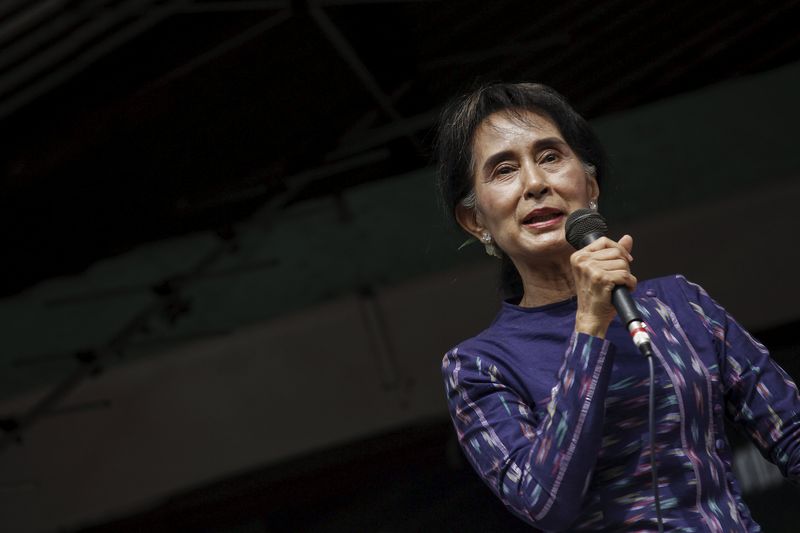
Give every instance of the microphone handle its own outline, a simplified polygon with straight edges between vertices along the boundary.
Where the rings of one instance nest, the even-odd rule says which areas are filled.
[[[641,314],[635,304],[627,287],[621,285],[617,285],[612,290],[612,302],[622,322],[627,327],[633,321],[643,322]]]

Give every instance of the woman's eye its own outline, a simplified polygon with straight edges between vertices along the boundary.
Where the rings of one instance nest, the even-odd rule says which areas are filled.
[[[543,155],[541,159],[541,163],[552,163],[556,162],[560,159],[559,155],[555,152],[548,152]]]
[[[500,176],[505,176],[510,174],[514,172],[515,170],[514,166],[508,165],[500,165],[495,171],[495,175]]]

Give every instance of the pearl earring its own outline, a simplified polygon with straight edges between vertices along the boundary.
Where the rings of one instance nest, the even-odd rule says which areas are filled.
[[[594,210],[592,211],[597,211],[598,207],[598,206],[597,202],[593,199],[589,201],[589,209]]]

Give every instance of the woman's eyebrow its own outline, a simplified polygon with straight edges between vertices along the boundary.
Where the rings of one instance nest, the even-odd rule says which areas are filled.
[[[555,147],[560,147],[567,146],[567,142],[558,137],[550,137],[546,138],[537,140],[534,144],[534,150],[538,151],[544,148]]]
[[[516,153],[512,150],[504,150],[494,154],[487,158],[482,167],[482,171],[484,175],[489,174],[494,167],[502,161],[508,159],[513,158]]]

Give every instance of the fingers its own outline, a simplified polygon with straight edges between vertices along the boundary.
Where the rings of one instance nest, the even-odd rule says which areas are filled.
[[[633,238],[629,235],[624,235],[618,243],[607,237],[602,237],[581,249],[590,252],[596,252],[602,250],[619,250],[628,261],[632,261],[633,257],[631,254],[633,243]]]
[[[630,290],[634,290],[637,284],[637,279],[630,271],[627,261],[621,260],[610,261],[579,261],[573,265],[573,269],[579,276],[578,284],[587,287],[592,287],[596,291],[603,293],[609,292],[616,285],[622,285],[627,286]]]
[[[604,237],[579,250],[572,254],[571,261],[577,287],[592,293],[601,299],[605,298],[615,285],[627,286],[631,291],[636,288],[637,281],[630,271],[632,238],[626,234],[619,243]]]
[[[625,285],[632,293],[636,288],[638,282],[637,278],[627,270],[623,271],[620,271],[620,275],[618,279],[615,283],[615,285]]]
[[[585,253],[599,260],[610,259],[621,257],[630,262],[634,260],[628,247],[632,246],[633,240],[628,234],[617,242],[613,241],[607,237],[603,237],[580,249],[577,253]]]
[[[581,249],[573,253],[570,259],[573,269],[579,276],[593,284],[605,285],[609,282],[608,275],[614,274],[615,278],[623,274],[630,276],[630,263],[633,259],[630,251],[634,242],[630,235],[624,235],[618,243],[606,237],[600,238]],[[636,285],[634,281],[629,278],[616,282],[621,285]]]
[[[618,241],[618,244],[624,248],[629,254],[632,252],[633,242],[633,237],[626,234]]]
[[[593,259],[603,261],[608,260],[620,259],[630,263],[631,258],[630,253],[619,247],[614,247],[612,248],[606,248],[596,251],[585,251],[585,254],[593,258]]]

